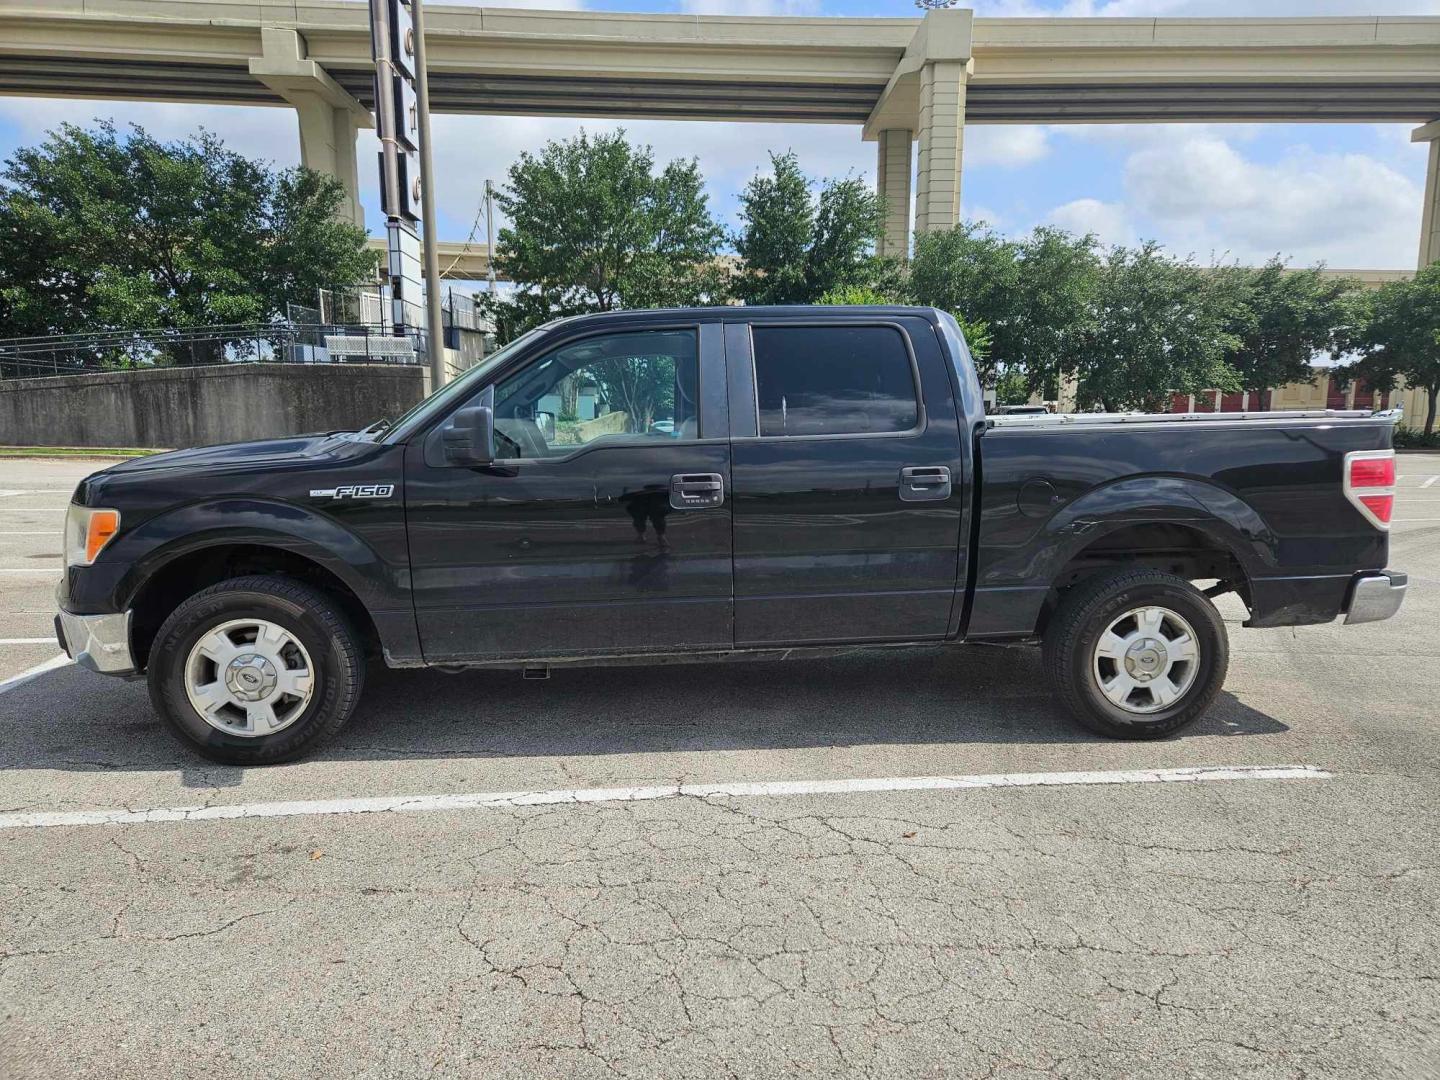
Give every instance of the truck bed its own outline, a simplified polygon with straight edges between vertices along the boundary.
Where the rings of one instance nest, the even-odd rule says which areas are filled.
[[[1379,419],[1393,421],[1400,419],[1400,410],[1324,410],[1213,412],[1200,412],[1171,414],[1149,413],[1081,413],[998,415],[986,418],[992,427],[1039,428],[1073,427],[1082,428],[1117,425],[1189,423],[1288,422],[1300,420],[1360,420]]]
[[[1230,569],[1255,627],[1328,621],[1342,611],[1356,570],[1383,570],[1388,554],[1388,533],[1372,525],[1347,499],[1342,484],[1346,453],[1389,449],[1396,412],[1312,411],[1178,414],[1094,414],[988,417],[977,442],[979,485],[972,600],[965,634],[971,638],[1031,637],[1040,631],[1056,590],[1097,559],[1123,563],[1127,544],[1174,556],[1172,571],[1193,578],[1217,577]],[[1213,573],[1193,571],[1213,565],[1223,567]]]

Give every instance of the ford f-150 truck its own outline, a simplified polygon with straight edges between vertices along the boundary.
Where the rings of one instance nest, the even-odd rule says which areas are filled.
[[[1223,685],[1228,636],[1210,597],[1238,592],[1253,627],[1386,619],[1400,607],[1407,578],[1386,566],[1395,469],[1390,415],[1349,412],[1194,415],[986,416],[972,360],[954,318],[938,310],[901,307],[724,308],[595,314],[556,322],[524,335],[399,418],[366,429],[186,450],[118,464],[81,482],[70,507],[56,630],[67,653],[93,671],[147,678],[153,704],[170,728],[204,756],[228,763],[272,763],[302,755],[344,726],[358,702],[368,662],[394,667],[500,665],[541,676],[562,665],[824,653],[856,647],[1040,641],[1055,692],[1082,723],[1105,735],[1149,739],[1175,731],[1205,712]]]

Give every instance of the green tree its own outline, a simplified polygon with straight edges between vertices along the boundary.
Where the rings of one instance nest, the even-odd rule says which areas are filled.
[[[1433,263],[1410,280],[1387,283],[1368,297],[1363,313],[1347,343],[1362,354],[1362,358],[1347,369],[1350,375],[1364,377],[1370,386],[1385,391],[1392,390],[1401,378],[1410,386],[1423,388],[1427,395],[1427,412],[1423,431],[1427,438],[1434,433],[1440,387],[1440,263]]]
[[[1237,340],[1224,359],[1236,373],[1240,388],[1254,393],[1296,382],[1313,381],[1312,359],[1319,353],[1340,351],[1341,335],[1354,318],[1359,286],[1353,279],[1329,277],[1318,267],[1290,271],[1277,257],[1258,269],[1229,265],[1214,271],[1216,291],[1223,294],[1231,315],[1226,328]]]
[[[979,366],[983,384],[993,386],[1000,370],[1023,373],[1028,391],[1040,391],[1074,369],[1079,338],[1091,315],[1099,273],[1095,239],[1090,236],[1077,237],[1058,229],[1039,227],[1023,241],[1008,240],[984,223],[966,222],[950,230],[927,233],[917,237],[910,275],[910,291],[915,302],[941,307],[970,322],[984,324],[991,339],[985,363]]]
[[[996,401],[998,405],[1007,405],[1026,404],[1030,398],[1030,391],[1023,371],[1017,368],[1001,370],[996,382]]]
[[[826,291],[816,302],[822,305],[882,305],[893,304],[897,302],[894,296],[887,294],[871,285],[841,285]]]
[[[1227,329],[1234,318],[1233,295],[1211,274],[1189,262],[1169,258],[1152,242],[1135,249],[1113,248],[1103,261],[1089,324],[1080,335],[1077,354],[1079,404],[1083,409],[1100,405],[1110,412],[1133,408],[1159,412],[1168,406],[1172,393],[1195,393],[1206,389],[1239,390],[1239,380],[1224,358],[1238,346],[1238,338]]]
[[[818,303],[824,305],[881,305],[898,303],[895,293],[872,286],[856,285],[846,285],[833,288],[819,298]],[[957,313],[956,317],[974,361],[979,365],[984,363],[991,344],[991,337],[985,323],[966,319]]]
[[[770,154],[772,174],[753,177],[740,197],[743,228],[732,239],[744,266],[736,285],[736,294],[750,304],[814,303],[833,290],[851,286],[885,290],[899,283],[894,262],[876,257],[873,247],[883,225],[884,202],[858,178],[826,179],[816,199],[794,153]]]
[[[495,200],[511,222],[498,233],[497,263],[518,286],[498,314],[502,330],[508,326],[510,336],[555,316],[619,309],[698,304],[724,297],[726,273],[715,258],[725,234],[710,213],[696,161],[673,160],[657,173],[651,147],[630,145],[623,130],[610,134],[581,134],[569,140],[549,142],[538,154],[521,153]]]
[[[312,303],[318,287],[356,283],[373,276],[375,261],[364,249],[365,231],[335,217],[345,195],[338,180],[301,168],[278,171],[234,153],[209,132],[166,144],[134,126],[123,137],[110,122],[100,122],[90,131],[68,124],[51,133],[41,145],[16,151],[0,170],[0,336],[195,326],[262,321],[283,313],[288,301]]]

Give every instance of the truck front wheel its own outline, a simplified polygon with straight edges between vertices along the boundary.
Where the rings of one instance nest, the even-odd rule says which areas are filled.
[[[188,598],[164,622],[151,647],[147,678],[153,704],[175,736],[205,757],[226,764],[272,764],[298,758],[345,725],[358,700],[364,677],[363,654],[356,635],[340,608],[324,593],[304,583],[280,577],[248,576],[223,581]]]
[[[1207,710],[1223,685],[1228,663],[1228,642],[1223,622],[1211,602],[1183,578],[1149,568],[1108,573],[1075,586],[1062,600],[1051,619],[1044,640],[1044,662],[1058,696],[1083,725],[1105,736],[1150,740],[1168,735],[1191,723]]]

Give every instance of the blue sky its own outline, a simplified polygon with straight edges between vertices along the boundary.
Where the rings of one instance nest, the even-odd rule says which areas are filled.
[[[1127,243],[1150,238],[1203,261],[1227,257],[1256,262],[1276,253],[1294,262],[1357,268],[1405,268],[1416,262],[1426,150],[1408,140],[1410,125],[1322,125],[970,126],[965,133],[963,212],[1016,235],[1045,222],[1098,233],[1106,242]],[[816,176],[861,175],[873,180],[875,149],[851,126],[573,120],[562,118],[441,116],[435,128],[442,238],[463,239],[471,227],[485,178],[500,182],[518,152],[579,131],[624,127],[635,141],[650,143],[659,159],[695,156],[707,178],[712,205],[722,220],[735,225],[736,195],[771,150],[795,149],[807,171]],[[280,109],[0,97],[0,157],[43,136],[55,124],[100,116],[140,123],[162,137],[178,137],[203,124],[243,153],[287,165],[299,162],[293,115]],[[1362,0],[1112,0],[982,0],[974,5],[978,16],[1082,15],[1087,16],[1374,15],[1376,7]],[[918,13],[907,0],[552,0],[525,6],[580,6],[604,10],[831,16],[909,16]],[[372,176],[373,136],[360,137],[361,173],[372,234],[381,231]],[[1383,14],[1440,14],[1440,0],[1385,0]]]

